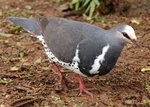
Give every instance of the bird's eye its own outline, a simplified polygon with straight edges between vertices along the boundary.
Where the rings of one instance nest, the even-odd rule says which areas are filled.
[[[123,36],[127,38],[127,39],[131,39],[130,38],[127,33],[123,32],[122,31]]]

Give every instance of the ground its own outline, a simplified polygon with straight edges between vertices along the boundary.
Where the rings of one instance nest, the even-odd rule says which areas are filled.
[[[0,107],[7,107],[11,106],[16,107],[79,107],[150,107],[150,73],[149,71],[150,61],[150,9],[149,2],[133,2],[136,0],[131,0],[131,8],[127,11],[116,11],[107,15],[101,15],[101,21],[92,23],[96,25],[105,28],[109,28],[117,23],[123,23],[130,24],[134,28],[138,38],[141,47],[138,47],[132,44],[127,44],[124,49],[116,65],[112,71],[108,74],[100,77],[84,78],[85,86],[96,88],[96,90],[91,91],[93,94],[93,98],[85,94],[78,96],[78,91],[73,90],[78,87],[78,82],[76,81],[74,73],[68,70],[61,68],[63,72],[66,76],[69,82],[69,88],[64,88],[62,89],[58,88],[59,77],[53,72],[53,69],[49,62],[41,44],[36,38],[30,36],[30,34],[25,32],[20,32],[13,34],[14,25],[11,24],[5,19],[9,16],[18,16],[33,17],[37,14],[43,14],[46,16],[57,16],[62,17],[64,13],[60,11],[61,8],[59,3],[52,2],[56,0],[17,0],[0,0],[0,56]],[[75,20],[86,21],[82,16],[73,16],[66,18],[71,18]]]

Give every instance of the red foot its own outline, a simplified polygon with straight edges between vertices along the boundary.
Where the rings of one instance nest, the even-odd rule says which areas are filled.
[[[82,79],[80,75],[78,74],[77,73],[77,78],[79,82],[79,88],[77,90],[79,89],[80,91],[79,95],[82,95],[83,92],[91,96],[92,98],[93,96],[94,95],[90,92],[88,91],[93,89],[88,89],[86,88]]]

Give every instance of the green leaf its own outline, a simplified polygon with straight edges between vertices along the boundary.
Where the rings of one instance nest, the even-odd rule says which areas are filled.
[[[79,2],[75,4],[75,10],[77,11],[79,9],[80,3],[81,2]]]
[[[146,87],[146,89],[150,91],[150,85],[147,84]]]
[[[79,0],[72,0],[71,3],[71,4],[75,4],[81,1]]]
[[[22,50],[20,53],[19,51],[19,57],[22,58],[26,55],[25,54]]]
[[[95,5],[94,1],[92,1],[89,6],[90,6],[90,10],[89,17],[92,17],[93,13],[95,9]]]
[[[84,7],[91,1],[89,0],[85,0],[84,5],[83,3],[83,7]]]
[[[98,7],[100,4],[99,0],[93,0]]]
[[[16,33],[20,32],[23,28],[19,26],[11,26],[9,29],[8,33],[16,34]]]
[[[85,13],[85,15],[86,13],[91,20],[93,15],[93,14],[96,8],[100,5],[100,1],[98,0],[72,0],[70,4],[69,3],[70,8],[76,10],[76,11],[83,7],[85,7],[86,8]]]
[[[90,11],[90,6],[88,6],[85,12],[86,13],[88,13],[89,9]]]
[[[52,100],[53,98],[53,103],[56,104],[57,107],[66,107],[65,104],[66,103],[62,100],[61,99],[58,95],[54,95],[56,96],[51,96]]]
[[[102,17],[96,17],[95,15],[94,20],[94,21],[98,22],[102,22],[102,23],[106,22],[106,19]]]
[[[71,9],[75,9],[77,11],[79,9],[80,3],[82,1],[78,0],[72,0],[70,4],[69,5]]]

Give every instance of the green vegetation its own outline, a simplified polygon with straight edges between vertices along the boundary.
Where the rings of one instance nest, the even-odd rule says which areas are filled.
[[[14,25],[10,25],[9,27],[8,25],[8,30],[9,28],[8,33],[13,34],[18,34],[22,29],[23,31],[23,28],[19,26]]]
[[[95,11],[100,5],[100,0],[73,0],[69,3],[71,4],[69,5],[71,9],[73,9],[77,11],[81,9],[85,8],[84,14],[85,13],[87,16],[88,14],[88,17],[92,18],[93,15]]]
[[[54,105],[55,103],[57,107],[66,107],[65,104],[66,103],[62,100],[61,99],[58,95],[54,95],[56,96],[52,96],[53,101]]]

